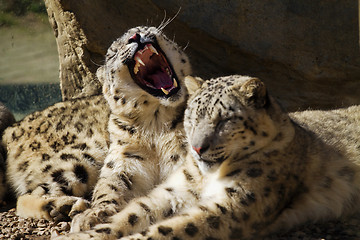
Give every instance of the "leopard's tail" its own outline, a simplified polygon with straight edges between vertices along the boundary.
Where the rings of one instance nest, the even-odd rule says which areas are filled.
[[[5,170],[6,172],[6,147],[2,144],[4,143],[0,142],[0,202],[3,200],[7,192],[6,175]],[[0,102],[0,137],[2,136],[5,129],[14,123],[15,123],[15,119],[12,113]]]

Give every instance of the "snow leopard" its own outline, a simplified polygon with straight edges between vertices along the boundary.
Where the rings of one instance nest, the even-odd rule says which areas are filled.
[[[23,217],[29,217],[49,219],[60,221],[73,219],[73,229],[87,229],[101,221],[104,215],[109,215],[120,210],[133,198],[147,194],[153,187],[159,184],[185,160],[186,148],[183,126],[183,116],[188,94],[184,82],[184,77],[192,72],[189,60],[181,47],[164,35],[163,30],[166,24],[157,27],[140,26],[131,29],[126,32],[110,46],[105,57],[105,64],[97,69],[97,77],[103,84],[102,95],[70,100],[58,103],[44,110],[33,113],[6,130],[2,138],[2,144],[7,150],[7,180],[17,196],[17,214]]]
[[[338,218],[359,210],[360,184],[360,127],[360,106],[328,111],[307,111],[287,114],[268,92],[263,82],[257,78],[235,75],[208,80],[204,82],[196,78],[186,78],[187,86],[190,96],[184,119],[184,126],[188,142],[188,152],[185,162],[162,183],[145,196],[132,199],[122,211],[108,218],[106,223],[95,226],[93,230],[61,236],[57,240],[70,239],[74,240],[83,239],[204,239],[208,240],[225,239],[258,239],[264,236],[281,231],[285,231],[304,223]]]

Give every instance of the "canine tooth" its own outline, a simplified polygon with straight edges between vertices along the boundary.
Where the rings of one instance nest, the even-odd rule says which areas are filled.
[[[175,88],[179,86],[178,85],[177,82],[175,78],[173,78],[173,85]]]
[[[145,66],[144,62],[140,59],[141,58],[137,56],[136,58],[135,56],[135,60],[142,65]]]
[[[171,75],[171,73],[169,69],[167,67],[166,69],[167,73],[170,77]]]
[[[134,73],[137,74],[139,70],[139,64],[137,61],[134,67]]]
[[[165,90],[167,89],[161,88],[161,89],[167,96],[169,93],[169,91]]]
[[[154,54],[159,55],[158,51],[151,45],[149,45],[149,50],[150,48],[151,52],[156,53]]]

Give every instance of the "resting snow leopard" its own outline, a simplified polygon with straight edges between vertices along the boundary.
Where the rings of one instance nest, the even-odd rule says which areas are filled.
[[[113,239],[123,237],[122,239],[257,239],[262,235],[290,228],[308,221],[328,220],[359,209],[360,182],[359,139],[360,106],[331,111],[309,111],[286,114],[268,94],[264,84],[256,78],[235,75],[213,79],[202,84],[201,80],[193,78],[186,78],[189,93],[194,93],[190,97],[185,115],[184,125],[190,147],[186,160],[181,168],[176,171],[162,184],[156,188],[147,196],[134,199],[119,213],[109,218],[107,223],[98,225],[91,231],[75,233],[57,239]]]
[[[167,38],[162,31],[166,24],[157,28],[141,26],[129,30],[111,45],[107,52],[105,65],[99,68],[97,75],[103,83],[103,96],[97,96],[58,103],[42,111],[34,113],[12,127],[7,129],[2,139],[7,148],[8,154],[7,174],[10,184],[18,196],[17,214],[21,216],[60,220],[71,218],[88,207],[88,201],[83,200],[93,191],[91,209],[76,218],[73,228],[86,229],[100,220],[101,216],[120,210],[131,198],[143,195],[166,178],[183,160],[186,154],[183,129],[183,116],[188,92],[183,85],[183,78],[190,73],[191,69],[188,58],[177,44]]]

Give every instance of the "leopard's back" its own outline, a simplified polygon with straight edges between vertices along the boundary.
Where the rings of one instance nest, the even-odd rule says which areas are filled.
[[[348,156],[351,161],[360,165],[360,106],[351,106],[351,107],[332,110],[310,110],[299,112],[289,113],[292,120],[316,136],[321,141],[322,141]]]
[[[8,151],[7,164],[7,176],[10,184],[18,196],[31,192],[40,187],[48,194],[59,195],[64,194],[68,195],[83,196],[89,193],[97,178],[108,148],[107,120],[109,115],[109,111],[106,102],[102,96],[97,96],[88,98],[74,100],[58,103],[44,110],[33,113],[6,130],[3,137],[3,142]]]

